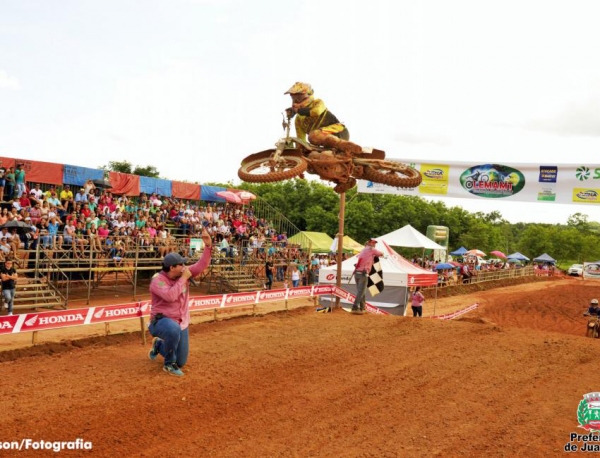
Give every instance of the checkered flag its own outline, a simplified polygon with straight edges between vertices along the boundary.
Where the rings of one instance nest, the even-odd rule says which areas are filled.
[[[367,288],[371,295],[371,296],[375,296],[384,290],[383,274],[380,262],[379,257],[374,257],[374,261],[370,272],[368,277],[367,284]]]

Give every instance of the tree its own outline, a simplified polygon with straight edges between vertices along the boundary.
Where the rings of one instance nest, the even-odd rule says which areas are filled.
[[[108,161],[110,162],[106,165],[99,168],[105,171],[111,171],[148,177],[159,178],[159,173],[158,169],[154,166],[144,166],[146,167],[137,166],[136,165],[134,169],[132,165],[129,161]]]
[[[159,178],[159,172],[156,167],[150,165],[145,167],[138,166],[137,165],[133,171],[133,174],[136,175],[155,178]]]

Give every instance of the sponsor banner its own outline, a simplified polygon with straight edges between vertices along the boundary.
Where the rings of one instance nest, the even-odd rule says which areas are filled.
[[[95,310],[95,306],[88,309],[67,310],[59,311],[55,311],[39,313],[29,313],[19,316],[19,318],[24,317],[20,326],[16,327],[13,332],[24,332],[44,330],[83,325],[86,321],[86,317],[91,316]]]
[[[205,296],[191,297],[189,300],[189,306],[191,311],[202,310],[207,309],[211,309],[223,307],[223,295],[212,295],[210,296]]]
[[[421,185],[415,189],[402,189],[363,180],[358,181],[358,192],[388,194],[479,199],[487,199],[491,202],[495,199],[529,202],[600,204],[600,164],[546,164],[486,163],[458,162],[423,163],[413,159],[391,159],[409,164],[420,172],[423,178]]]
[[[322,295],[331,294],[334,292],[334,288],[337,288],[333,285],[315,285],[313,288],[313,294],[316,295]]]
[[[5,334],[9,334],[15,332],[14,330],[17,324],[17,321],[20,317],[20,315],[15,315],[11,316],[4,316],[0,317],[0,335]]]
[[[586,279],[600,279],[600,262],[584,262],[583,273],[583,278]]]
[[[88,318],[85,324],[92,324],[115,321],[134,318],[138,318],[142,316],[142,312],[140,306],[141,303],[137,302],[135,303],[106,306],[94,307],[93,313]]]
[[[290,299],[304,297],[308,297],[312,296],[312,286],[308,286],[304,287],[300,287],[292,288],[288,290],[288,298]]]
[[[90,324],[96,324],[149,316],[151,309],[151,302],[149,300],[132,303],[92,307],[83,309],[68,310],[21,314],[12,316],[0,316],[0,335],[5,334],[53,329]],[[332,285],[315,285],[315,286],[244,293],[235,293],[223,295],[198,296],[189,298],[190,311],[240,306],[263,302],[279,301],[291,298],[309,297],[316,295],[336,294],[343,298],[347,297],[354,301],[354,295]],[[367,303],[367,310],[373,313],[387,314],[374,307]]]
[[[227,307],[243,305],[247,305],[256,303],[258,294],[255,292],[246,292],[242,293],[233,293],[225,295],[225,299],[221,306],[222,307]]]
[[[275,301],[279,301],[287,299],[287,295],[288,289],[277,289],[275,290],[266,290],[258,292],[258,303],[271,302]]]
[[[347,291],[343,290],[343,289],[333,285],[332,292],[334,295],[351,302],[353,302],[356,296]]]
[[[453,312],[449,314],[440,315],[432,316],[430,318],[442,320],[450,320],[467,313],[477,308],[480,304],[476,303],[472,305],[460,310]]]

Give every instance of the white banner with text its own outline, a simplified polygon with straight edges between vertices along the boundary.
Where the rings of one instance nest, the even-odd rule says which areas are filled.
[[[420,172],[423,178],[421,185],[414,189],[403,189],[363,180],[358,181],[358,192],[367,193],[461,198],[480,199],[489,199],[492,203],[495,199],[530,202],[573,204],[600,204],[600,164],[554,164],[550,163],[536,164],[452,162],[422,162],[412,159],[390,159],[410,165]]]

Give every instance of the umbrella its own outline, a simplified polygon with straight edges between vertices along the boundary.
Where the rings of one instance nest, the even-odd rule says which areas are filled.
[[[450,255],[455,256],[460,256],[466,253],[467,251],[467,249],[463,247],[460,247],[460,248],[452,252],[450,252]]]
[[[447,264],[451,264],[452,266],[459,267],[461,266],[461,263],[453,261],[451,261]]]
[[[483,257],[488,256],[485,253],[480,250],[476,249],[473,249],[468,251],[464,254],[478,256],[480,257]]]
[[[440,263],[435,266],[436,271],[437,270],[450,269],[454,269],[455,266],[449,263]]]
[[[256,195],[248,191],[242,191],[238,194],[241,199],[247,201],[256,199]]]
[[[503,252],[496,250],[494,252],[493,250],[490,254],[494,255],[500,258],[506,258],[506,256]]]
[[[216,195],[226,200],[227,202],[237,204],[241,204],[242,200],[239,195],[233,192],[229,191],[220,191],[216,193]]]
[[[512,258],[510,260],[509,258],[507,262],[511,264],[521,263],[521,260],[516,259]]]
[[[15,220],[11,220],[4,224],[5,225],[0,226],[0,228],[8,228],[9,231],[16,228],[19,234],[23,233],[27,233],[32,231],[32,229],[31,225],[26,223],[22,221]]]
[[[112,188],[112,187],[109,181],[104,179],[94,179],[96,180],[92,180],[93,184],[98,188]]]

